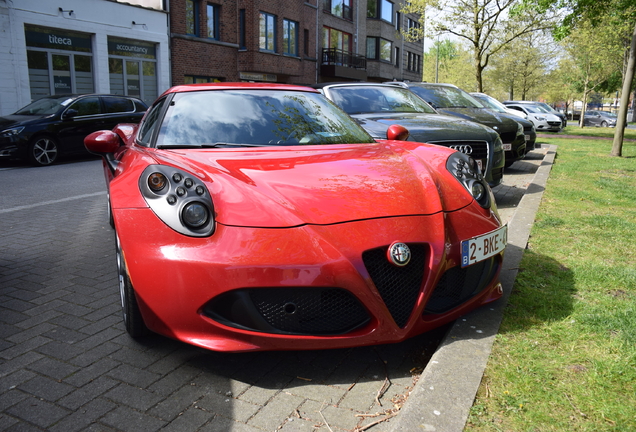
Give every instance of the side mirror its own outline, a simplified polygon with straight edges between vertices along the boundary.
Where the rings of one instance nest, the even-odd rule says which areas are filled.
[[[115,132],[107,130],[100,130],[92,133],[85,137],[84,142],[85,148],[91,153],[103,157],[109,165],[110,169],[114,172],[118,163],[115,159],[114,154],[119,148],[122,142],[119,136]]]
[[[387,140],[395,140],[406,141],[411,133],[406,128],[400,125],[395,124],[388,127],[387,133]]]

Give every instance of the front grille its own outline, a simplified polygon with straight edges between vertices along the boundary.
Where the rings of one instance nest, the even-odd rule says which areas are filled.
[[[443,313],[451,309],[460,305],[481,291],[490,284],[497,271],[499,265],[497,257],[493,257],[465,268],[458,267],[454,267],[446,271],[442,276],[426,305],[424,314],[436,314]]]
[[[307,335],[327,335],[344,334],[369,322],[369,315],[358,299],[346,290],[337,288],[317,288],[297,287],[295,288],[264,288],[236,290],[222,294],[204,307],[203,313],[207,316],[229,326],[262,332]]]
[[[489,152],[488,149],[488,143],[484,141],[426,141],[429,143],[443,146],[452,148],[462,146],[470,146],[471,150],[471,153],[468,153],[472,158],[477,159],[488,159]]]
[[[510,132],[500,133],[500,137],[503,143],[508,144],[506,143],[511,143],[515,140],[517,135],[516,131],[512,132]]]
[[[550,126],[554,126],[557,127],[561,126],[561,122],[559,121],[548,121],[548,123]]]
[[[405,326],[414,307],[421,289],[424,274],[426,254],[424,244],[409,244],[412,256],[409,264],[403,267],[398,267],[390,263],[387,257],[388,247],[379,248],[365,251],[362,256],[366,268],[373,282],[397,325],[401,328]]]

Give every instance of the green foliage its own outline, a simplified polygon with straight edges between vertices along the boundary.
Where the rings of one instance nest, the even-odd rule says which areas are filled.
[[[407,0],[405,6],[400,10],[404,13],[419,13],[421,17],[426,13],[432,13],[436,18],[428,23],[431,34],[450,34],[467,43],[470,47],[475,80],[475,85],[470,87],[479,91],[483,91],[483,71],[488,67],[491,57],[503,49],[508,43],[529,33],[551,27],[551,16],[547,14],[540,15],[530,11],[520,12],[519,6],[523,0],[503,0],[495,2],[488,0]]]
[[[560,139],[556,137],[543,141],[558,145],[557,156],[532,231],[489,363],[466,427],[466,431],[621,431],[636,430],[636,330],[636,263],[632,247],[636,242],[636,169],[632,163],[636,154],[636,143],[625,142],[626,159],[609,157],[611,141],[598,139]],[[593,130],[599,134],[611,135],[611,131]],[[568,126],[566,134],[579,130]]]
[[[468,91],[474,91],[475,87],[474,72],[471,66],[471,55],[469,51],[459,43],[446,39],[447,40],[436,41],[434,45],[428,49],[424,56],[423,80],[429,82],[435,82],[437,77],[438,82],[453,84]]]

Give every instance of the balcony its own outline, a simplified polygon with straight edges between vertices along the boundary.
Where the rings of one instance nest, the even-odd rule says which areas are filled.
[[[321,75],[324,77],[342,78],[356,80],[366,80],[367,76],[366,69],[366,57],[361,55],[350,52],[332,48],[324,48],[322,52],[321,71]]]

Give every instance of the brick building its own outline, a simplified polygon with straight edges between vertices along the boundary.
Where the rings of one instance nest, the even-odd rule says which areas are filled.
[[[6,115],[42,96],[69,93],[112,93],[138,96],[150,103],[162,92],[173,85],[195,82],[234,81],[272,82],[309,85],[321,82],[361,80],[376,81],[404,80],[421,81],[422,43],[406,43],[398,31],[418,24],[417,17],[404,15],[399,11],[404,0],[62,0],[56,2],[37,0],[0,0],[0,27],[4,32],[0,42],[0,115]]]
[[[404,26],[418,25],[416,17],[403,15],[399,10],[403,0],[392,1],[386,0],[213,0],[170,0],[171,67],[173,84],[222,81],[256,81],[311,85],[320,82],[357,80],[384,81],[395,79],[421,81],[422,42],[411,43],[405,42],[399,32]]]

